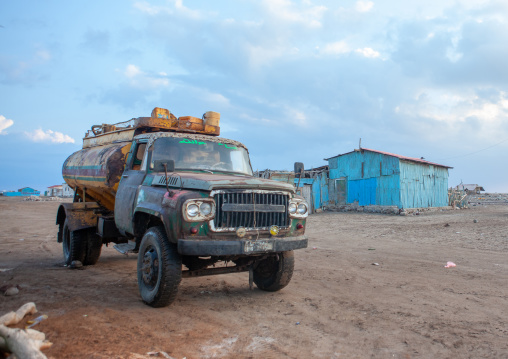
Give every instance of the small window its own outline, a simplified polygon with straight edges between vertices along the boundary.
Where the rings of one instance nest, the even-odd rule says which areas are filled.
[[[135,151],[135,155],[133,160],[132,167],[133,170],[141,170],[141,166],[147,143],[138,143]]]

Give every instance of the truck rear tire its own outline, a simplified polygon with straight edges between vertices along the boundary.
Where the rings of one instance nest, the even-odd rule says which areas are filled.
[[[82,231],[86,231],[86,246],[87,244],[86,255],[83,264],[86,265],[92,265],[96,264],[101,254],[102,245],[102,241],[101,237],[96,234],[95,228],[91,228]]]
[[[86,236],[84,232],[79,230],[77,231],[71,231],[68,226],[68,222],[66,218],[62,230],[62,239],[64,259],[66,264],[69,265],[74,261],[80,261],[82,264],[85,260],[87,243],[86,242]]]
[[[163,227],[152,227],[146,231],[141,241],[138,254],[137,269],[138,285],[141,296],[144,302],[153,307],[163,307],[168,305],[175,300],[182,275],[182,261],[176,246],[168,241],[165,231]]]
[[[277,291],[288,285],[292,277],[294,268],[294,255],[293,251],[286,251],[262,260],[253,271],[253,281],[259,289],[266,291]]]

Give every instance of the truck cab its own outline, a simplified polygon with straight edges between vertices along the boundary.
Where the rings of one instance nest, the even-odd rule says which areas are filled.
[[[64,179],[76,189],[75,202],[61,205],[56,222],[60,226],[59,239],[63,244],[65,261],[70,265],[77,260],[86,265],[98,260],[97,252],[104,243],[131,244],[131,251],[138,252],[137,267],[138,286],[143,301],[154,307],[166,306],[175,299],[181,278],[238,272],[249,272],[249,282],[266,291],[278,291],[290,283],[294,266],[294,250],[307,247],[308,240],[304,232],[309,207],[303,198],[297,195],[293,184],[254,177],[247,148],[240,142],[218,137],[218,122],[205,122],[199,128],[199,121],[173,119],[172,129],[161,130],[161,126],[136,133],[136,125],[129,142],[118,133],[109,141],[99,138],[107,132],[91,136],[96,144],[71,155],[64,164]],[[97,172],[88,172],[89,178],[82,175],[96,164]],[[161,109],[154,109],[151,118],[157,119]]]

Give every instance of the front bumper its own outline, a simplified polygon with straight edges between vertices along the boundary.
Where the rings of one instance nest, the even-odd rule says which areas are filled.
[[[204,256],[246,255],[257,254],[281,252],[293,250],[302,248],[306,248],[308,244],[308,240],[307,236],[303,235],[302,236],[281,238],[267,238],[255,240],[242,239],[228,240],[213,240],[191,239],[178,239],[178,251],[181,255]]]

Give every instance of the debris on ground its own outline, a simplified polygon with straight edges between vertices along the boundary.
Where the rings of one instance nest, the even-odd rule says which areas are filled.
[[[8,284],[1,287],[0,288],[0,293],[4,293],[2,294],[6,296],[11,296],[15,295],[19,293],[19,287],[16,285],[12,284]]]
[[[73,261],[72,261],[69,267],[71,269],[84,269],[83,266],[82,262],[77,260]]]
[[[454,262],[448,261],[446,265],[445,264],[445,268],[457,267],[456,266],[456,264]]]
[[[60,197],[49,197],[39,196],[31,195],[33,196],[28,196],[24,198],[24,201],[35,201],[40,202],[40,201],[44,202],[49,201],[68,201],[68,198]]]
[[[45,334],[41,332],[31,329],[27,329],[9,328],[6,326],[18,324],[27,314],[33,314],[37,312],[36,306],[33,302],[29,302],[20,307],[16,312],[10,312],[0,317],[0,352],[12,353],[14,358],[21,359],[47,359],[47,357],[40,351],[50,347],[52,344],[45,339]]]
[[[32,320],[27,321],[27,324],[30,324],[24,329],[28,329],[38,324],[42,321],[48,319],[48,316],[46,315],[42,315]]]
[[[19,293],[19,289],[15,286],[13,286],[6,290],[4,293],[5,296],[13,296],[18,294]]]

